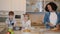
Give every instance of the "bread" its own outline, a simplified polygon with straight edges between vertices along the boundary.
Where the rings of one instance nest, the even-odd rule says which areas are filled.
[[[23,30],[23,32],[32,32],[28,29],[24,29],[26,30]]]

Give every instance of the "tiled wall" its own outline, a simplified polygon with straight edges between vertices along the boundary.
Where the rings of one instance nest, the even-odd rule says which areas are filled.
[[[7,17],[0,17],[0,22],[5,22],[6,18]]]
[[[38,26],[43,23],[45,13],[43,12],[34,12],[36,13],[32,12],[34,13],[30,12],[31,13],[28,12],[30,20],[31,20],[33,25],[35,24],[37,26],[38,24]]]
[[[50,2],[52,2],[56,3],[58,7],[57,11],[60,11],[60,1],[58,0],[26,0],[26,11],[29,12],[44,12],[46,4]]]

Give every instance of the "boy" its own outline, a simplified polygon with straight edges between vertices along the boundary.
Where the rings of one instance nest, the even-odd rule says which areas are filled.
[[[8,28],[13,29],[14,25],[15,27],[16,22],[14,16],[14,12],[12,11],[10,11],[8,15],[8,19],[7,17],[6,22]]]

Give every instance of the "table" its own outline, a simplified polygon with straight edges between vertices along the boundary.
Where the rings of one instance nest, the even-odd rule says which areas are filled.
[[[15,34],[26,34],[24,33],[28,34],[29,33],[18,31],[14,31]],[[33,32],[28,32],[31,34],[38,34],[40,33],[35,31]]]

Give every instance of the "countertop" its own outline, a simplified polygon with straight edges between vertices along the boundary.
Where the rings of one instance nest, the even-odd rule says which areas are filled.
[[[60,34],[60,30],[59,32],[55,31],[57,32],[51,31],[47,31],[46,28],[43,28],[36,26],[34,30],[34,28],[30,31],[32,32],[28,32],[31,34],[48,34],[46,33],[51,34]],[[5,30],[6,26],[5,28],[5,23],[0,23],[0,34],[3,33],[1,34],[5,33],[3,34],[7,33],[5,32],[6,28]],[[15,34],[26,34],[24,33],[29,34],[25,32],[23,32],[19,30],[18,31],[14,31]]]

